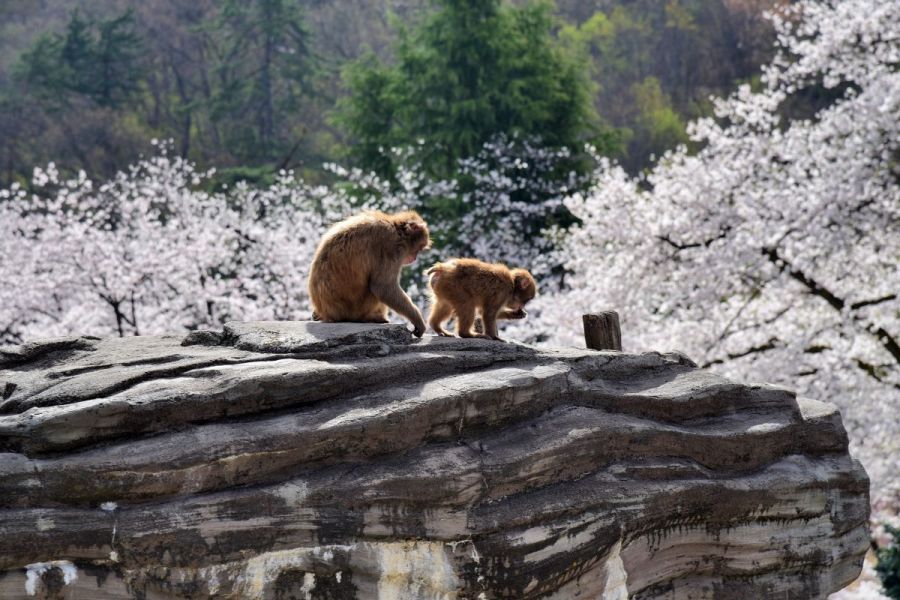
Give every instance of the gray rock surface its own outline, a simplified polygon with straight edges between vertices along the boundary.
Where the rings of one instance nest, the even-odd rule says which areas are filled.
[[[223,332],[196,332],[186,336],[52,340],[0,352],[0,598],[122,598],[475,599],[824,598],[857,577],[867,545],[868,483],[864,470],[847,452],[847,439],[836,407],[764,385],[742,385],[708,373],[678,354],[633,354],[572,349],[542,350],[510,343],[428,337],[417,341],[400,325],[286,323],[230,323]]]

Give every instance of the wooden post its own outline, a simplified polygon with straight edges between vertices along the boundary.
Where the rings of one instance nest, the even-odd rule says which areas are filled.
[[[621,333],[618,313],[614,311],[602,311],[602,312],[583,315],[584,334],[587,348],[597,350],[622,350]]]

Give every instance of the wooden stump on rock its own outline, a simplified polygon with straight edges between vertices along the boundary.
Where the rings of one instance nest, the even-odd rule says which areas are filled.
[[[621,333],[618,313],[614,311],[604,311],[583,315],[584,334],[587,348],[597,350],[622,350]]]

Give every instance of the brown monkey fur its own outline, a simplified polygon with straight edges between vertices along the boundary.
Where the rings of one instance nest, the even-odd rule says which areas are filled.
[[[414,325],[414,335],[420,338],[426,328],[422,314],[401,287],[399,281],[401,266],[415,262],[418,252],[431,247],[427,223],[413,210],[390,215],[376,210],[356,215],[335,224],[325,234],[319,244],[311,265],[308,286],[315,319],[327,322],[345,321],[386,323],[388,307],[408,319]]]
[[[535,296],[537,290],[535,280],[526,269],[510,269],[504,265],[486,263],[478,260],[458,258],[436,264],[426,272],[430,275],[429,285],[434,299],[428,322],[436,333],[443,336],[451,335],[442,328],[442,323],[455,314],[457,333],[460,337],[485,337],[499,341],[497,319],[525,319],[524,305]],[[483,323],[484,335],[473,333],[472,329],[476,316],[476,312],[480,313]]]

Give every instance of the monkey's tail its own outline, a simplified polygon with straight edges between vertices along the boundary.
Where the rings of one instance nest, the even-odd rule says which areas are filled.
[[[433,287],[433,286],[437,281],[440,275],[448,270],[448,265],[440,262],[436,263],[425,272],[429,279],[429,285]]]
[[[448,268],[446,265],[440,262],[437,262],[424,273],[430,276],[444,271]]]

